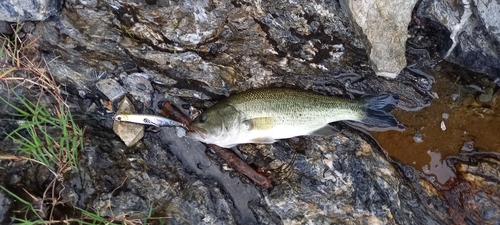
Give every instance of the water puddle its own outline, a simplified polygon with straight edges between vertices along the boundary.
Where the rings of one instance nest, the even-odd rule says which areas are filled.
[[[403,163],[411,165],[426,174],[434,176],[439,183],[443,185],[453,180],[455,176],[452,171],[443,161],[447,156],[457,156],[460,151],[467,151],[480,150],[500,152],[500,142],[497,137],[500,132],[500,98],[494,100],[500,92],[497,86],[483,77],[461,69],[448,63],[444,62],[436,66],[437,73],[433,74],[436,80],[432,90],[437,97],[428,107],[416,112],[408,112],[397,109],[392,112],[400,122],[406,125],[406,132],[391,131],[372,133],[381,146],[388,152],[390,156]]]

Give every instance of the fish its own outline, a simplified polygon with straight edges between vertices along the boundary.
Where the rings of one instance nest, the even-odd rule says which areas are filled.
[[[371,126],[389,129],[399,129],[403,127],[390,112],[398,103],[399,99],[398,95],[386,94],[363,97],[355,100],[331,96],[327,96],[303,90],[298,90],[286,88],[264,88],[238,93],[224,99],[210,107],[193,120],[189,126],[191,130],[187,132],[187,136],[208,144],[213,144],[226,148],[231,148],[239,144],[253,143],[266,144],[273,144],[276,140],[308,135],[323,136],[335,134],[334,128],[328,123],[339,121],[354,121]]]
[[[114,120],[122,122],[127,122],[147,125],[151,125],[157,127],[182,127],[186,128],[187,126],[186,124],[173,120],[170,119],[165,117],[153,115],[137,114],[118,114],[113,117]]]

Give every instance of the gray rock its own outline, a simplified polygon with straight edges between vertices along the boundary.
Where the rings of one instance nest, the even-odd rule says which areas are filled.
[[[171,150],[183,164],[187,165],[187,169],[197,174],[198,176],[213,179],[220,183],[224,187],[224,190],[232,201],[239,215],[241,221],[245,221],[252,224],[257,221],[247,204],[252,201],[257,200],[261,197],[257,189],[252,185],[242,183],[238,177],[232,177],[227,173],[221,173],[219,166],[213,162],[204,154],[206,147],[202,144],[195,140],[187,137],[181,138],[177,138],[176,131],[172,128],[163,128],[161,140],[170,145]]]
[[[122,78],[122,79],[124,83],[124,87],[134,98],[135,99],[141,102],[146,105],[152,104],[151,103],[151,101],[154,90],[148,78],[147,74],[139,73],[134,73],[127,76]]]
[[[428,105],[433,96],[430,90],[434,80],[426,71],[436,63],[433,53],[414,45],[407,50],[409,66],[401,71],[395,79],[382,79],[374,73],[363,41],[350,26],[351,22],[338,1],[327,2],[299,1],[292,4],[287,1],[155,1],[119,1],[113,0],[91,1],[68,0],[61,13],[37,24],[33,34],[39,38],[39,45],[54,77],[72,93],[75,89],[83,97],[95,95],[92,88],[98,80],[101,92],[109,89],[99,82],[116,82],[110,87],[117,87],[119,82],[106,77],[119,77],[133,96],[148,104],[142,105],[145,112],[152,112],[163,96],[178,105],[185,104],[206,107],[232,93],[260,87],[283,86],[310,90],[325,94],[348,96],[389,92],[401,95],[400,109],[417,110]],[[179,138],[173,128],[164,128],[156,132],[145,132],[143,141],[127,146],[111,130],[111,117],[104,114],[98,119],[110,122],[87,127],[85,151],[80,154],[81,171],[72,173],[62,197],[64,201],[89,210],[94,208],[103,215],[114,216],[136,212],[148,213],[150,205],[155,216],[164,216],[168,224],[292,224],[325,224],[340,223],[363,224],[444,224],[459,223],[447,209],[454,208],[462,193],[472,193],[472,189],[457,189],[455,194],[441,190],[424,175],[410,166],[402,166],[388,158],[375,141],[365,134],[337,123],[338,135],[327,137],[303,137],[268,145],[239,145],[243,158],[272,175],[274,189],[262,190],[227,166],[200,143],[187,137]],[[478,210],[487,221],[495,221],[498,210],[487,189],[473,196],[480,204]],[[14,174],[0,173],[0,180],[15,180],[16,184],[32,187],[43,183],[24,178],[22,171]],[[497,184],[491,169],[483,171],[475,167],[462,176],[473,174]],[[479,223],[481,218],[471,213],[462,220]],[[109,99],[116,99],[127,91],[119,89],[118,94],[108,94]],[[397,24],[397,35],[401,35],[402,24]],[[143,136],[133,134],[134,142]],[[453,212],[463,212],[468,209],[462,207]],[[294,157],[294,149],[303,153]],[[139,82],[132,78],[141,73]],[[157,93],[150,99],[153,88]],[[98,106],[92,114],[99,114]]]
[[[188,90],[196,86],[197,95],[186,96],[187,91],[169,92],[174,95],[202,100],[217,98],[251,88],[266,87],[272,85],[299,87],[303,89],[316,88],[320,79],[327,94],[343,94],[342,86],[359,93],[365,93],[360,87],[371,87],[368,93],[391,92],[405,96],[402,106],[406,109],[418,109],[428,104],[431,98],[425,90],[414,90],[415,86],[400,81],[413,80],[429,84],[433,82],[412,70],[401,71],[401,80],[393,81],[377,79],[370,67],[360,39],[352,35],[353,31],[344,25],[350,20],[342,12],[339,4],[324,5],[308,2],[302,7],[278,3],[265,3],[251,7],[227,4],[207,4],[215,7],[210,12],[201,10],[199,5],[188,6],[183,3],[169,4],[162,2],[142,8],[139,4],[110,1],[104,3],[110,7],[98,8],[91,5],[82,8],[77,1],[68,5],[69,10],[63,9],[62,13],[37,25],[35,35],[40,36],[40,45],[49,50],[45,54],[47,61],[64,62],[65,67],[77,72],[76,86],[80,92],[89,92],[86,88],[95,78],[95,71],[102,71],[113,74],[118,74],[138,68],[150,75],[149,80],[159,84],[158,88],[166,92],[173,88],[177,90]],[[358,74],[358,83],[347,84],[341,74],[352,74],[354,70]],[[209,25],[202,15],[204,11],[209,19],[224,14],[229,24],[224,26],[224,20],[214,19]],[[66,76],[55,67],[55,78]],[[421,84],[422,89],[428,89],[431,85]],[[197,18],[188,13],[197,11]],[[137,15],[132,22],[130,15]],[[331,80],[332,75],[341,77]]]
[[[500,45],[498,44],[500,40],[500,31],[499,27],[500,15],[499,13],[500,5],[499,1],[487,1],[467,0],[454,2],[447,0],[424,0],[419,5],[417,11],[419,17],[425,22],[430,21],[429,25],[436,24],[438,30],[436,33],[440,42],[440,53],[443,58],[451,62],[473,71],[486,74],[493,77],[496,83],[500,85]]]
[[[369,59],[370,65],[377,75],[382,77],[395,78],[406,65],[406,59],[405,55],[408,32],[407,28],[411,19],[411,15],[414,7],[417,1],[413,0],[408,1],[404,0],[395,1],[375,0],[366,1],[346,0],[340,1],[352,19],[353,25],[358,30],[358,35],[362,37]]]
[[[60,10],[62,6],[63,0],[38,0],[30,1],[8,0],[4,0],[0,2],[0,20],[3,21],[13,22],[36,21],[42,21],[55,14]]]
[[[103,79],[98,81],[96,84],[97,89],[103,93],[110,101],[115,101],[119,99],[124,96],[127,92],[126,91],[116,80],[107,78],[109,79]]]
[[[9,206],[10,206],[12,201],[10,196],[2,190],[0,190],[0,222],[2,223],[6,223],[8,219],[8,215],[7,213],[9,210]]]
[[[354,138],[355,134],[344,130],[343,134],[335,137],[319,138],[304,138],[300,148],[305,147],[305,155],[301,155],[295,160],[292,177],[278,183],[266,198],[270,208],[279,215],[284,223],[309,224],[334,224],[338,223],[349,224],[441,224],[447,220],[445,210],[442,206],[434,204],[420,185],[412,186],[423,193],[409,191],[405,178],[401,177],[399,172],[377,150],[372,148],[370,144],[361,139]],[[276,144],[269,150],[276,156],[286,149],[286,145]],[[423,198],[427,200],[424,204],[418,200]],[[419,173],[412,168],[412,173]]]
[[[13,30],[9,22],[4,21],[0,21],[0,34],[9,35],[13,34]]]
[[[488,87],[484,89],[484,92],[479,95],[478,99],[479,101],[484,103],[488,102],[492,102],[494,97],[494,91],[493,87]]]

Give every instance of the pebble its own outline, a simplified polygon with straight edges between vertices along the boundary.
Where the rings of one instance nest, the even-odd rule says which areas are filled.
[[[186,131],[185,129],[180,127],[176,127],[176,133],[177,137],[181,138],[185,136],[186,136]]]
[[[465,142],[462,147],[461,150],[464,151],[474,151],[474,141],[467,141],[469,142]]]
[[[444,122],[445,121],[441,121],[441,125],[440,126],[443,131],[447,130],[446,129],[446,126]]]
[[[414,142],[418,143],[422,143],[423,141],[423,135],[420,133],[416,133],[413,138]]]
[[[13,31],[10,25],[11,24],[5,21],[0,21],[0,33],[5,35],[9,35],[13,34]]]
[[[446,120],[447,119],[449,118],[449,114],[445,113],[442,113],[442,118]]]
[[[97,89],[103,93],[109,100],[114,101],[119,99],[126,94],[126,92],[124,88],[116,81],[108,78],[109,79],[104,79],[97,82],[96,85]]]

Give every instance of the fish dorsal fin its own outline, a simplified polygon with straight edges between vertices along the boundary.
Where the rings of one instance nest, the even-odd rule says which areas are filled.
[[[248,125],[250,131],[251,130],[268,130],[272,129],[275,125],[275,119],[272,117],[260,117],[256,118],[250,119],[244,121],[244,123]]]
[[[334,127],[330,125],[327,125],[310,133],[309,135],[316,136],[328,136],[336,134],[338,134],[338,132]]]
[[[251,139],[250,142],[253,143],[267,144],[271,144],[275,142],[276,140],[270,137],[259,137],[257,138]]]

